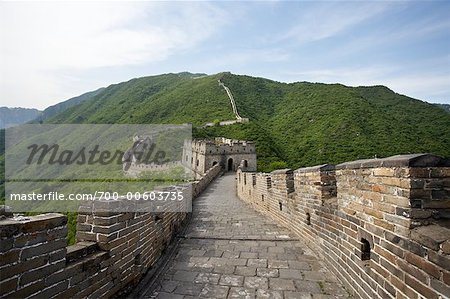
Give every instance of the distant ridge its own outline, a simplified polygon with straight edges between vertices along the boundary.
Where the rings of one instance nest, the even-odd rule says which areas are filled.
[[[138,78],[113,85],[98,91],[77,105],[60,112],[44,122],[55,123],[193,123],[195,137],[204,138],[217,136],[256,141],[259,167],[262,172],[281,166],[296,168],[327,163],[336,163],[366,158],[383,157],[400,154],[427,152],[443,156],[450,156],[450,115],[440,107],[396,93],[384,86],[349,87],[341,84],[331,84],[300,82],[294,83],[283,83],[263,78],[232,74],[225,72],[213,75],[183,73],[167,74]],[[206,123],[217,123],[236,118],[227,94],[218,83],[218,79],[232,91],[236,107],[241,117],[250,119],[250,123],[200,128]]]
[[[6,128],[25,123],[34,119],[40,115],[42,112],[36,109],[22,108],[18,108],[0,107],[0,129]]]

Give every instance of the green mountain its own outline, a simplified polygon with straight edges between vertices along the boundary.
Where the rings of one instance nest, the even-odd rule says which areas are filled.
[[[47,121],[53,123],[190,123],[194,125],[194,137],[224,136],[257,141],[257,150],[260,170],[270,170],[277,166],[301,167],[326,163],[337,163],[362,158],[383,157],[396,154],[427,152],[450,157],[450,115],[437,106],[398,94],[383,86],[361,87],[348,87],[343,85],[300,82],[288,84],[260,78],[223,73],[209,76],[182,73],[144,77],[109,86],[91,98],[56,115]],[[250,118],[250,123],[201,128],[205,123],[234,119],[230,102],[225,91],[218,83],[219,79],[232,90],[240,116]]]
[[[193,123],[193,137],[200,138],[219,136],[256,141],[259,171],[266,171],[288,167],[295,168],[326,163],[339,163],[364,158],[382,157],[398,154],[427,152],[450,157],[450,114],[438,106],[398,94],[383,86],[361,87],[348,87],[343,85],[300,82],[288,84],[265,79],[224,73],[208,76],[201,74],[181,73],[144,77],[117,84],[80,96],[82,100],[64,104],[43,119],[43,123],[128,123],[132,124],[169,123]],[[234,119],[230,101],[224,88],[218,84],[219,79],[232,91],[239,114],[243,117],[249,118],[250,122],[225,126],[204,127],[204,124]],[[74,243],[76,214],[69,212],[69,243]],[[0,191],[4,198],[2,170],[0,180]],[[3,131],[0,137],[0,152],[4,146]],[[0,167],[4,168],[4,155],[0,153]]]

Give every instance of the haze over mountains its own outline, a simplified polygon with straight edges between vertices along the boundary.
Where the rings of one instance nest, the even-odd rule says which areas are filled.
[[[450,114],[438,106],[397,94],[384,86],[360,87],[349,87],[342,85],[301,82],[288,84],[260,78],[223,73],[208,76],[204,74],[185,73],[167,74],[134,79],[91,92],[54,106],[42,121],[52,123],[193,123],[195,137],[223,136],[257,141],[257,150],[260,170],[269,170],[282,166],[296,167],[330,163],[337,163],[362,158],[383,157],[396,154],[427,152],[450,157]],[[219,79],[232,90],[240,116],[250,118],[250,123],[203,128],[204,123],[235,119],[225,90],[218,83]]]
[[[6,128],[27,122],[33,120],[41,115],[41,111],[34,109],[14,107],[15,108],[4,107],[0,107],[0,129]]]

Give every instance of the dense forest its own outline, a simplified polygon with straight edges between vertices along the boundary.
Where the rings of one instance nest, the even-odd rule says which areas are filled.
[[[410,153],[430,153],[450,157],[450,114],[441,107],[398,94],[384,86],[350,87],[338,84],[327,84],[300,82],[287,84],[265,79],[224,73],[208,76],[201,74],[179,73],[138,78],[87,93],[52,108],[38,121],[42,123],[137,124],[193,123],[193,138],[208,138],[218,136],[255,141],[258,161],[258,170],[267,172],[279,168],[296,168],[327,163],[335,164],[358,159],[380,157]],[[234,96],[239,113],[242,117],[249,118],[250,122],[225,126],[204,127],[204,124],[234,119],[230,102],[225,91],[218,83],[219,79],[230,88]],[[69,243],[74,243],[76,220],[76,214],[69,212]],[[0,139],[0,166],[4,171],[4,130]],[[4,196],[4,178],[2,170],[0,181],[0,190]]]
[[[427,152],[445,156],[450,156],[450,114],[435,105],[400,95],[383,86],[359,87],[348,87],[343,85],[300,82],[288,84],[260,78],[223,73],[207,76],[184,73],[180,74],[169,74],[140,78],[109,86],[81,103],[68,109],[47,120],[52,123],[193,123],[195,137],[205,137],[222,136],[256,141],[260,171],[269,171],[282,165],[295,168],[326,163],[335,163],[364,158],[383,157],[398,154]],[[206,123],[233,119],[231,107],[225,91],[218,83],[218,78],[232,90],[240,115],[249,118],[251,123],[219,127],[201,128]]]

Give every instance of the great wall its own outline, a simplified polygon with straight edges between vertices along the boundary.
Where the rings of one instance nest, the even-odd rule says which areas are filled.
[[[238,123],[248,123],[250,119],[246,118],[243,118],[239,115],[236,104],[235,100],[230,89],[219,79],[218,82],[219,86],[223,87],[226,92],[231,104],[232,110],[236,118],[235,120],[229,120],[221,121],[217,123],[207,123],[202,127],[210,127],[215,125],[224,126],[230,125]]]
[[[243,168],[238,170],[237,191],[239,197],[257,210],[292,230],[322,258],[330,269],[352,293],[362,298],[448,298],[450,294],[450,213],[450,174],[449,161],[432,155],[406,155],[380,159],[356,161],[335,165],[322,165],[308,168],[276,170],[269,174],[248,172]]]
[[[124,296],[130,292],[132,297],[183,298],[197,297],[212,298],[321,298],[343,297],[368,298],[450,298],[450,163],[448,159],[430,155],[409,155],[304,168],[276,170],[270,173],[257,173],[255,148],[252,142],[218,139],[213,141],[195,141],[188,145],[193,151],[183,153],[183,163],[195,169],[198,177],[187,190],[195,197],[192,217],[187,213],[125,213],[102,209],[91,211],[80,210],[78,215],[77,244],[66,247],[67,217],[60,214],[44,214],[20,219],[3,210],[0,222],[0,298],[107,298]],[[165,251],[174,246],[168,261]]]

